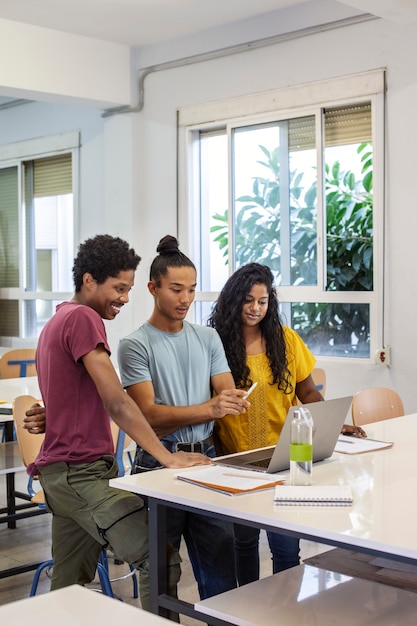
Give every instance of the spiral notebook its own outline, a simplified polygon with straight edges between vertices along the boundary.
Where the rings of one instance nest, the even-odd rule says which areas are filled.
[[[274,498],[274,503],[282,505],[301,505],[340,506],[349,506],[354,502],[350,485],[322,485],[300,486],[292,486],[279,486],[275,487]]]

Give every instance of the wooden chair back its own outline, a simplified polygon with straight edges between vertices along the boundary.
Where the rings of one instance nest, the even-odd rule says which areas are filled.
[[[325,396],[326,388],[326,373],[324,369],[317,367],[315,367],[312,371],[311,375],[315,385],[320,392],[324,399]]]
[[[324,369],[317,367],[311,371],[311,376],[316,387],[323,397],[325,397],[326,385],[326,374]],[[297,396],[297,406],[302,404]]]
[[[18,444],[20,453],[25,466],[27,466],[34,461],[39,451],[44,438],[44,434],[32,434],[23,427],[23,422],[26,412],[32,405],[38,403],[37,399],[30,395],[23,395],[16,397],[13,403],[13,416]]]
[[[404,408],[402,400],[398,393],[388,388],[378,387],[380,388],[370,388],[360,391],[354,395],[352,405],[352,421],[355,426],[360,426],[404,415]]]
[[[23,462],[26,467],[35,460],[37,456],[44,438],[45,434],[32,434],[23,427],[24,419],[27,409],[38,402],[32,395],[22,395],[15,398],[12,409],[17,441]],[[33,479],[37,477],[30,476],[28,482],[28,492],[31,497],[32,502],[44,508],[44,494],[42,489],[36,491],[33,487]]]
[[[23,349],[13,349],[6,352],[0,357],[0,377],[3,379],[10,378],[29,377],[37,375],[35,360],[36,348],[25,348]]]

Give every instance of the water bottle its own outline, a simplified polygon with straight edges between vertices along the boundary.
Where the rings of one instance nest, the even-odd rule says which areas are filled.
[[[312,446],[313,426],[313,421],[310,410],[300,407],[294,411],[294,417],[291,423],[290,458],[290,485],[312,485],[312,472],[313,450]]]

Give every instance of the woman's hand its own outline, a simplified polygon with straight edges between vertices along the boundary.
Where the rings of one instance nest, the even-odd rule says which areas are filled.
[[[345,435],[355,436],[360,438],[364,438],[368,436],[367,435],[366,433],[361,427],[352,425],[344,424],[341,430],[341,433]]]

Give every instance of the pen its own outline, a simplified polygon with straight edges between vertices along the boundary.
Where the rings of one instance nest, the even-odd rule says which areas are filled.
[[[256,387],[258,383],[256,381],[249,389],[243,397],[243,399],[247,399],[248,397]]]
[[[351,440],[342,439],[338,439],[339,442],[344,443],[351,444],[355,444],[355,441]]]
[[[223,473],[224,476],[235,477],[246,479],[251,479],[264,481],[265,482],[270,482],[263,476],[253,476],[243,475],[236,473]]]

